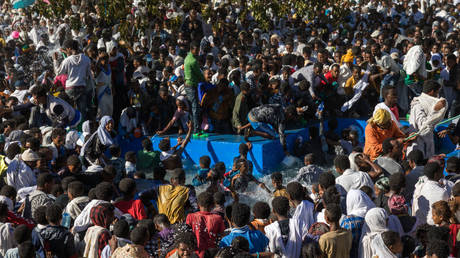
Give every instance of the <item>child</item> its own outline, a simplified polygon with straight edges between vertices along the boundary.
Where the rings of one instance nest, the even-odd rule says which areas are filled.
[[[155,216],[153,220],[155,225],[156,230],[158,231],[157,236],[159,246],[158,247],[158,253],[159,251],[161,257],[163,257],[174,243],[174,232],[166,215],[162,214],[159,214]]]
[[[248,183],[252,181],[259,185],[263,189],[270,193],[272,192],[266,187],[264,183],[260,182],[251,174],[250,174],[247,161],[243,159],[239,159],[235,164],[233,170],[225,174],[224,186],[228,187],[232,190],[239,191],[245,191],[248,185]]]
[[[136,156],[135,152],[131,151],[128,151],[125,155],[125,168],[126,174],[129,178],[133,178],[133,177],[136,172]]]
[[[398,257],[398,254],[402,253],[403,249],[403,245],[400,237],[398,233],[396,232],[391,231],[387,231],[382,233],[376,237],[372,240],[372,244],[376,247],[374,252],[373,253],[374,257],[394,257],[394,258]]]
[[[288,196],[286,189],[282,184],[283,180],[283,177],[281,173],[279,172],[275,172],[271,174],[271,176],[272,184],[275,189],[274,193],[273,194],[274,197],[283,196],[287,198]]]
[[[149,174],[157,167],[159,166],[160,162],[160,153],[159,151],[155,151],[154,152],[152,143],[150,139],[147,138],[142,141],[142,145],[143,149],[137,152],[137,161],[136,166],[137,166],[136,170],[141,171],[148,170]]]
[[[270,224],[270,223],[268,219],[270,215],[270,207],[267,203],[263,202],[258,202],[256,203],[255,203],[252,209],[254,219],[251,223],[252,227],[256,230],[258,230],[265,234],[264,227]]]
[[[200,169],[198,171],[197,175],[193,178],[192,183],[193,186],[198,186],[202,185],[206,182],[207,176],[210,170],[210,165],[211,161],[210,157],[205,155],[205,156],[200,157],[199,162]]]
[[[43,240],[44,249],[49,256],[48,251],[51,255],[59,257],[77,257],[77,251],[74,244],[73,236],[67,228],[61,226],[62,214],[62,210],[57,204],[51,204],[46,209],[46,219],[49,224],[47,227],[40,231],[40,234]]]
[[[441,227],[445,227],[449,228],[450,224],[451,214],[451,210],[450,210],[447,202],[442,200],[436,202],[432,204],[432,217],[434,224]]]
[[[325,215],[326,224],[330,225],[330,231],[321,235],[319,242],[320,247],[323,252],[328,258],[339,257],[349,257],[350,252],[352,244],[352,233],[340,227],[339,221],[342,215],[340,205],[333,203],[329,203],[326,208]]]
[[[319,178],[319,175],[324,172],[323,171],[319,166],[317,166],[315,153],[311,153],[306,155],[305,154],[304,161],[305,166],[300,169],[294,181],[299,181],[299,182],[307,185],[311,185],[313,183],[317,183]]]
[[[214,207],[212,211],[210,212],[220,215],[225,221],[225,194],[221,192],[215,192],[213,196],[214,200]],[[228,227],[228,225],[225,226]]]
[[[168,137],[160,141],[159,146],[160,151],[161,149],[160,159],[163,166],[166,170],[173,170],[177,168],[182,168],[182,164],[181,155],[184,150],[186,146],[190,140],[192,129],[193,127],[191,122],[189,120],[188,127],[188,132],[184,141],[179,137],[177,140],[177,145],[171,148],[170,141]],[[175,148],[180,147],[177,149]]]
[[[121,154],[121,150],[119,146],[117,145],[111,145],[109,148],[110,156],[111,154],[111,159],[109,160],[109,164],[113,166],[115,168],[116,174],[114,182],[118,185],[118,184],[125,174],[125,171],[124,162],[122,158],[120,158]]]
[[[177,108],[172,118],[163,130],[157,131],[157,134],[160,135],[165,134],[172,126],[176,124],[178,127],[178,134],[182,134],[184,132],[188,130],[189,124],[188,126],[189,120],[189,113],[187,110],[186,100],[185,97],[181,96],[176,99],[176,104]]]
[[[136,193],[136,184],[134,179],[129,178],[125,178],[120,181],[119,186],[120,192],[122,193],[123,197],[122,197],[114,203],[114,206],[124,213],[129,213],[134,219],[139,220],[146,219],[147,217],[144,206],[141,200],[133,200]]]

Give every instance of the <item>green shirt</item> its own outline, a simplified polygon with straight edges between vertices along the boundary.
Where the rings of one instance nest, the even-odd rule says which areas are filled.
[[[247,118],[247,116],[249,112],[249,108],[246,101],[242,98],[244,97],[243,93],[239,93],[235,100],[232,117],[232,124],[234,128],[238,128],[238,126],[243,126],[247,124],[248,123]]]
[[[184,61],[184,70],[185,84],[189,86],[197,87],[198,83],[204,81],[204,78],[202,73],[198,62],[194,55],[193,55],[190,51]]]
[[[137,170],[153,169],[159,166],[160,160],[160,152],[158,151],[151,151],[153,152],[142,150],[137,153],[137,160],[136,167],[137,165]]]

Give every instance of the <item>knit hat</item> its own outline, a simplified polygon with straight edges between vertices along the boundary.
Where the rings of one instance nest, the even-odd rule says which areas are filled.
[[[388,200],[388,206],[390,210],[391,213],[395,215],[406,214],[407,214],[408,210],[404,196],[396,194],[394,194]]]
[[[383,177],[379,179],[378,179],[375,184],[376,187],[385,192],[388,192],[389,190],[389,178],[387,177]]]
[[[35,161],[40,160],[40,158],[35,152],[30,149],[29,149],[25,151],[24,152],[21,156],[21,158],[22,160],[27,162],[30,161]]]
[[[378,109],[374,114],[372,118],[367,121],[369,123],[373,123],[379,125],[383,125],[387,123],[387,122],[391,120],[391,116],[389,112],[387,110],[383,109]]]

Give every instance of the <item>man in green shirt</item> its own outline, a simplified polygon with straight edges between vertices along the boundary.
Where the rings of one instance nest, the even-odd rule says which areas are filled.
[[[200,119],[200,106],[198,102],[197,89],[198,83],[204,81],[204,77],[201,71],[199,61],[195,58],[198,56],[200,48],[199,42],[192,42],[190,47],[190,51],[184,61],[185,90],[187,99],[190,101],[192,110],[192,117],[194,128],[194,133],[197,133],[201,124]]]
[[[155,168],[159,166],[160,162],[160,152],[158,151],[154,151],[153,148],[152,143],[149,138],[147,138],[142,141],[143,150],[138,151],[137,156],[137,161],[136,165],[138,171],[144,171],[148,170],[149,173],[152,173]]]
[[[250,126],[250,125],[247,119],[248,114],[250,110],[248,103],[249,94],[250,90],[249,85],[250,84],[243,82],[240,87],[241,91],[236,98],[233,110],[232,119],[232,124],[234,128],[238,133],[239,134],[246,128]]]

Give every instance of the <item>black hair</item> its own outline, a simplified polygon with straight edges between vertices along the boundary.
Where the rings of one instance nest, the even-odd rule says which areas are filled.
[[[303,187],[300,183],[296,182],[291,182],[286,186],[286,190],[292,200],[300,201],[304,200],[305,194],[304,188]]]
[[[128,195],[133,194],[136,189],[136,183],[134,179],[130,178],[124,178],[120,181],[119,186],[120,192],[124,195]]]
[[[215,258],[232,258],[240,251],[234,247],[228,246],[220,249],[219,250],[215,256]]]
[[[391,142],[395,140],[395,138],[391,137],[389,137],[385,139],[382,144],[382,153],[383,155],[387,154],[391,152],[393,148],[393,146]]]
[[[180,181],[185,181],[185,170],[184,172],[183,168],[178,168],[174,169],[171,173],[171,180],[174,179]]]
[[[160,166],[153,168],[153,179],[156,180],[163,180],[166,174],[166,170],[162,167],[158,167]]]
[[[401,237],[401,242],[402,240],[403,246],[402,257],[410,257],[411,253],[412,254],[416,247],[416,242],[414,238],[410,236],[406,235]]]
[[[78,51],[79,47],[78,41],[70,39],[68,39],[64,41],[63,46],[64,48],[68,48],[74,50],[74,51]]]
[[[155,216],[153,220],[154,223],[160,225],[169,226],[170,224],[170,222],[168,218],[165,214],[159,214],[155,215]]]
[[[26,241],[21,244],[19,244],[18,249],[18,254],[20,258],[34,258],[36,257],[35,248],[31,241]]]
[[[6,156],[10,159],[14,159],[16,155],[20,153],[21,151],[21,149],[18,143],[11,143],[6,150]]]
[[[165,138],[161,140],[158,146],[161,151],[168,151],[170,147],[170,142],[169,138]]]
[[[64,136],[65,138],[66,132],[63,128],[56,128],[52,130],[51,135],[51,139],[54,139],[60,136]]]
[[[115,177],[117,172],[114,166],[112,165],[106,165],[103,170],[101,174],[103,179],[108,178],[112,179],[110,181]]]
[[[430,180],[434,180],[436,175],[440,170],[441,169],[440,165],[436,162],[428,162],[424,167],[424,175],[426,175]]]
[[[328,203],[326,207],[325,215],[330,222],[339,222],[340,219],[342,215],[342,211],[340,205],[336,203]]]
[[[41,144],[39,139],[34,137],[30,137],[26,139],[26,143],[28,143],[30,147],[30,149],[31,149],[36,152],[40,149],[40,146]]]
[[[49,173],[43,173],[39,175],[37,179],[37,187],[43,187],[48,183],[52,183],[54,180],[53,176]]]
[[[130,239],[133,243],[134,244],[140,245],[144,245],[149,238],[149,232],[147,228],[145,227],[135,227],[130,234]]]
[[[78,166],[82,163],[81,162],[77,155],[72,155],[67,158],[67,165]]]
[[[242,84],[241,82],[240,89],[242,91],[246,91],[246,92],[250,91],[250,86],[247,82],[243,82]]]
[[[60,221],[62,217],[62,209],[56,204],[52,204],[48,206],[47,205],[46,214],[46,218],[49,223],[58,224],[59,224]]]
[[[460,196],[460,184],[455,184],[452,188],[452,195],[455,197]]]
[[[321,173],[319,176],[318,180],[318,184],[324,189],[326,189],[330,187],[335,185],[335,176],[331,173],[327,172],[325,173]]]
[[[325,205],[326,206],[327,206],[332,203],[336,203],[336,204],[340,203],[340,195],[336,187],[334,186],[329,186],[324,192],[322,196],[322,199]]]
[[[289,201],[286,197],[282,196],[278,196],[273,199],[272,202],[273,211],[278,214],[282,216],[288,216],[289,210],[290,210]]]
[[[231,243],[231,247],[235,248],[241,251],[248,252],[250,251],[249,241],[244,237],[242,236],[238,236],[234,238]]]
[[[57,197],[64,193],[64,191],[61,185],[57,184],[54,184],[51,190],[50,194],[56,197]]]
[[[270,205],[269,207],[268,203],[259,201],[255,203],[252,209],[253,215],[254,213],[254,218],[259,219],[268,219],[270,215]]]
[[[250,219],[250,208],[248,205],[241,203],[236,203],[232,205],[232,209],[231,218],[232,222],[238,227],[240,227],[244,226],[248,224]]]
[[[239,146],[239,153],[242,154],[246,155],[247,154],[249,150],[248,146],[244,143],[241,143]]]
[[[17,193],[16,189],[12,186],[8,185],[5,185],[1,188],[0,195],[5,196],[13,200],[16,197]]]
[[[102,200],[109,201],[112,199],[113,195],[113,185],[108,182],[102,182],[96,186],[96,197],[98,200]]]
[[[438,239],[448,242],[450,237],[449,231],[450,233],[449,228],[443,227],[432,226],[428,229],[427,234],[427,242],[429,242]]]
[[[150,139],[147,138],[142,141],[142,145],[143,149],[147,150],[148,151],[153,151],[153,148],[152,143]]]
[[[302,258],[312,258],[323,257],[323,254],[318,243],[319,242],[313,241],[310,242],[302,246],[302,250],[301,251]]]
[[[116,157],[118,157],[119,156],[121,152],[121,148],[118,145],[112,144],[109,148],[110,155]]]
[[[28,240],[31,240],[31,230],[24,224],[20,224],[22,225],[18,225],[14,230],[13,236],[16,243],[16,244],[20,244]]]
[[[178,234],[175,240],[176,247],[180,245],[178,244],[185,244],[191,248],[193,250],[195,250],[197,245],[197,242],[195,234],[192,232],[186,231]]]
[[[446,162],[446,171],[448,172],[457,173],[460,169],[460,159],[457,157],[453,156],[449,158],[448,158]]]
[[[132,151],[129,151],[125,153],[125,160],[127,161],[134,162],[136,159],[136,153]]]
[[[279,182],[282,182],[283,178],[282,173],[280,172],[273,172],[270,176],[272,180]]]
[[[129,238],[130,228],[128,222],[125,220],[121,219],[116,221],[113,228],[113,234],[118,237],[127,238],[125,239]]]
[[[40,206],[36,208],[33,213],[33,220],[37,223],[43,225],[47,225],[48,223],[47,218],[46,220],[46,215],[47,207],[49,206]]]
[[[31,88],[30,92],[32,95],[36,95],[38,97],[42,97],[47,95],[47,89],[43,86],[36,86]]]
[[[414,149],[408,154],[407,159],[414,162],[417,166],[421,166],[424,165],[424,156],[422,151],[418,149]]]
[[[68,184],[67,192],[71,194],[73,198],[80,197],[84,195],[85,188],[83,183],[79,181],[73,181]]]
[[[448,258],[449,256],[449,250],[450,250],[448,242],[446,241],[441,240],[437,239],[433,239],[427,243],[426,251],[426,255],[433,256],[431,255],[436,255],[437,258]]]
[[[440,89],[441,85],[437,82],[433,80],[428,80],[424,82],[423,87],[423,93],[428,93],[432,91],[438,91],[436,90]]]
[[[211,209],[214,205],[214,199],[212,193],[208,192],[205,191],[205,192],[200,193],[197,198],[197,202],[199,206],[203,207],[206,209]]]
[[[61,182],[61,186],[64,191],[67,191],[68,189],[68,185],[72,182],[77,181],[76,177],[72,176],[68,176],[64,178],[63,178]]]
[[[211,163],[211,160],[209,156],[205,155],[203,156],[201,156],[199,160],[199,163],[202,164],[205,168],[209,168]]]
[[[350,168],[350,162],[348,157],[344,155],[337,155],[335,159],[334,160],[334,166],[344,171],[345,170]]]
[[[403,173],[399,172],[391,175],[390,174],[389,180],[389,184],[390,190],[394,191],[394,192],[399,194],[401,191],[403,187],[404,189],[406,182],[405,176]]]
[[[225,194],[219,191],[217,192],[215,192],[213,196],[214,202],[215,204],[223,206],[225,203]]]
[[[384,84],[382,91],[382,95],[384,98],[389,94],[390,90],[396,90],[396,87],[393,85],[386,84],[385,86]]]
[[[312,164],[315,164],[316,160],[315,154],[314,153],[310,153],[306,155],[305,154],[304,160],[307,161]]]
[[[366,186],[362,186],[359,190],[360,190],[365,193],[372,199],[373,193],[374,193],[374,189],[369,186],[365,185]]]
[[[389,248],[394,245],[398,243],[401,239],[399,235],[399,233],[392,231],[386,231],[382,233],[382,238],[385,245]]]
[[[151,237],[154,236],[155,230],[155,224],[153,220],[151,219],[143,219],[139,221],[137,225],[138,226],[146,227],[148,230]]]

